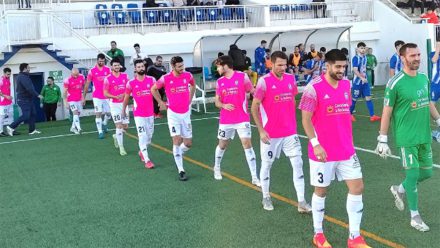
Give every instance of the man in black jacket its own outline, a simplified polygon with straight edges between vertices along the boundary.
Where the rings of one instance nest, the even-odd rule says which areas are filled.
[[[29,134],[32,135],[41,133],[40,131],[36,130],[35,126],[36,116],[36,110],[33,102],[33,98],[36,97],[43,99],[43,97],[37,93],[29,75],[30,68],[27,63],[22,63],[19,67],[20,72],[16,80],[16,95],[17,103],[22,111],[22,115],[15,121],[9,126],[7,126],[6,130],[8,135],[13,136],[15,129],[23,122],[28,122],[29,128]]]
[[[163,60],[162,56],[157,56],[154,64],[148,67],[147,70],[147,75],[154,77],[156,81],[160,79],[161,77],[167,73],[166,69],[163,65]],[[155,118],[162,118],[163,116],[161,115],[157,101],[153,97],[154,114]],[[165,92],[164,88],[163,88],[159,90],[159,92],[162,99],[164,98]]]

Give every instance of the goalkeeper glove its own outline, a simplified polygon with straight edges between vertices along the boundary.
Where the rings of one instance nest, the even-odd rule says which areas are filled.
[[[387,156],[392,156],[391,151],[387,143],[387,135],[379,135],[377,139],[378,140],[378,144],[375,150],[376,153],[383,158],[387,159]]]

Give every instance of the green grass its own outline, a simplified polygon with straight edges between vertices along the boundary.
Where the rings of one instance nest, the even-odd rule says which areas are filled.
[[[211,171],[185,160],[184,165],[189,177],[187,182],[179,182],[172,155],[152,147],[148,151],[157,168],[153,170],[145,170],[137,155],[137,140],[126,136],[124,140],[128,156],[122,158],[113,146],[110,132],[104,140],[98,140],[96,132],[78,136],[65,136],[5,144],[1,143],[33,138],[23,134],[19,136],[0,138],[0,220],[0,247],[310,247],[313,230],[311,216],[298,214],[295,207],[279,200],[274,200],[275,210],[269,213],[261,208],[261,193],[225,177],[222,181],[215,181]],[[435,196],[440,186],[439,168],[434,169],[434,177],[419,186],[420,212],[432,230],[427,233],[420,233],[409,226],[409,211],[400,212],[395,209],[389,186],[400,182],[405,177],[397,159],[383,160],[373,154],[357,151],[362,164],[365,183],[363,229],[383,238],[408,247],[435,247],[440,227],[440,215],[437,209],[440,204],[440,197]],[[185,156],[208,165],[213,165],[218,119],[193,121],[194,146]],[[271,192],[296,200],[292,182],[290,165],[285,157],[275,162],[271,175]],[[223,159],[222,170],[246,181],[250,181],[250,175],[240,143],[237,139],[232,142]],[[343,183],[332,183],[326,202],[326,214],[347,223],[345,204],[347,190]],[[379,123],[369,123],[367,118],[359,116],[354,124],[355,146],[374,150]],[[325,221],[326,235],[334,247],[344,247],[348,233],[347,228]],[[53,123],[39,123],[38,128],[44,133],[34,138],[68,134],[70,125],[66,120]],[[156,125],[153,143],[171,150],[171,141],[166,125]],[[313,190],[309,185],[306,140],[302,139],[304,167],[306,178],[306,196],[309,201]],[[88,117],[81,120],[84,131],[96,131],[93,118]],[[440,144],[433,143],[434,163],[440,164]],[[259,160],[259,138],[254,129],[253,144]],[[366,115],[367,111],[364,103],[357,103],[357,114]],[[196,114],[191,119],[212,118],[217,114]],[[367,242],[374,247],[388,247],[383,244],[368,238]],[[376,99],[376,112],[380,112],[382,99]],[[383,95],[383,89],[377,89],[375,95]],[[135,135],[135,129],[129,129],[130,133]],[[299,133],[304,134],[300,123]],[[21,127],[19,131],[26,132],[25,127]],[[395,154],[397,149],[392,144],[392,149]],[[157,124],[166,120],[156,120]]]

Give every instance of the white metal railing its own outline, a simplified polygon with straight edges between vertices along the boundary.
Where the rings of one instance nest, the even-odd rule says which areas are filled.
[[[70,0],[1,0],[2,6],[2,10],[4,11],[8,10],[21,9],[48,9],[53,8],[60,4],[70,3]]]

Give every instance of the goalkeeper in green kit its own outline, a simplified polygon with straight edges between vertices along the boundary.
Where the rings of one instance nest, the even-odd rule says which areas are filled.
[[[418,197],[417,184],[431,177],[433,172],[432,168],[433,164],[431,145],[432,141],[430,123],[430,114],[436,122],[437,126],[440,126],[440,116],[434,105],[430,100],[430,82],[428,78],[425,74],[418,72],[420,66],[421,54],[420,50],[415,43],[407,43],[400,48],[399,52],[405,68],[388,81],[386,89],[381,124],[376,151],[381,157],[385,158],[391,154],[390,150],[387,144],[387,135],[391,120],[397,147],[398,147],[401,158],[401,162],[406,174],[405,180],[399,185],[393,185],[390,189],[395,199],[395,205],[400,211],[404,211],[404,204],[403,200],[406,193],[408,205],[411,213],[411,226],[420,231],[424,232],[429,231],[429,227],[424,223],[418,211]]]

